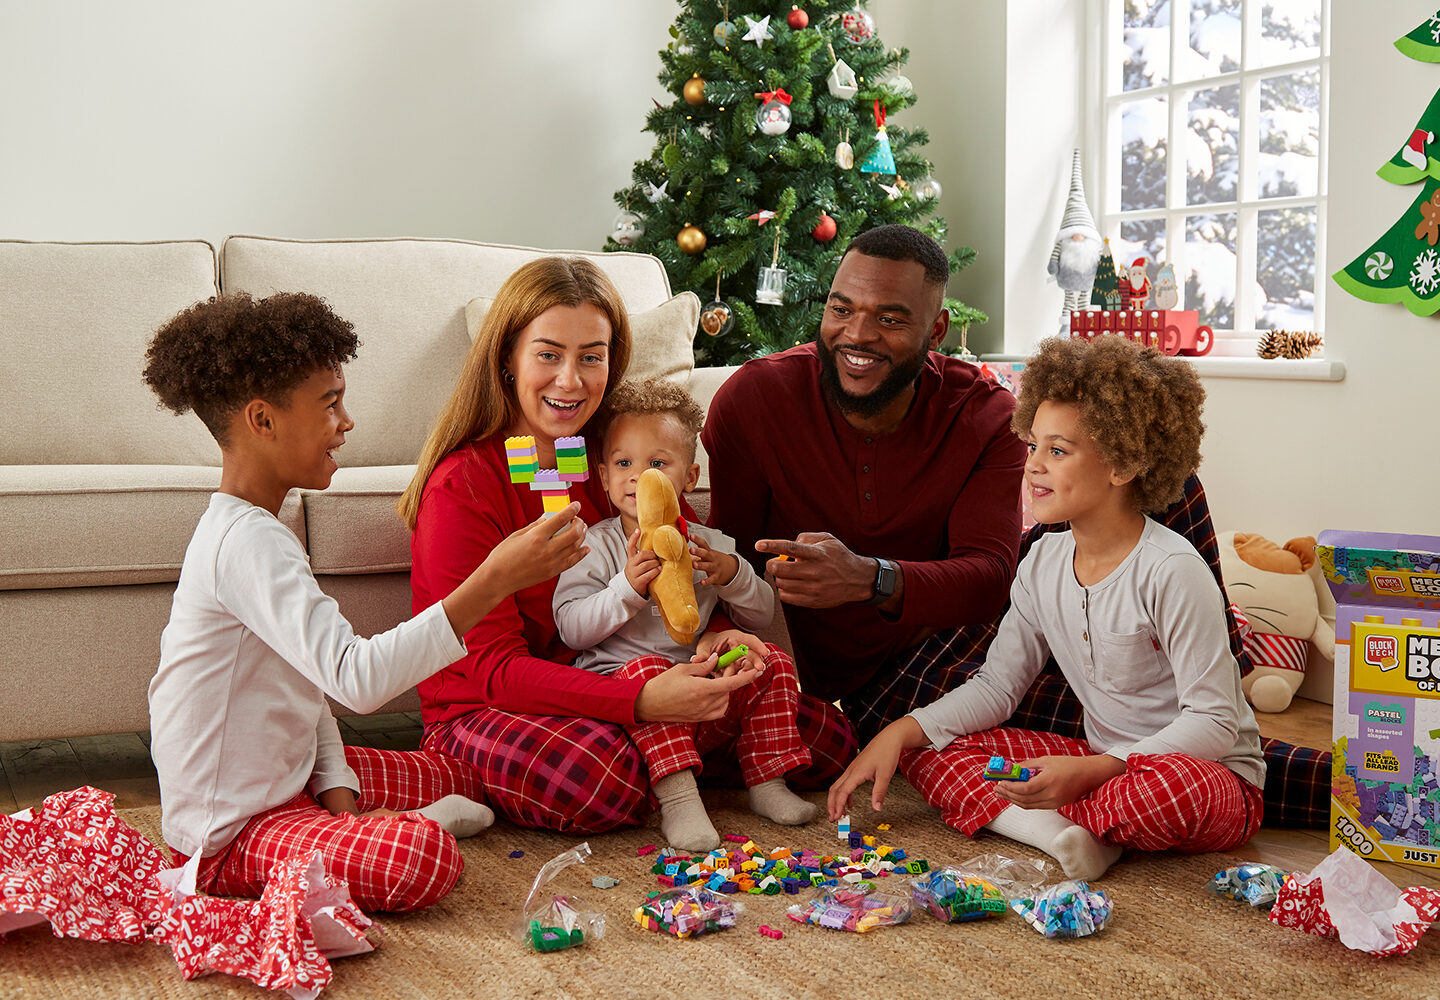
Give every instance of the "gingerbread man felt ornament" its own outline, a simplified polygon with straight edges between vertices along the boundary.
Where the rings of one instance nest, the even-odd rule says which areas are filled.
[[[641,473],[636,488],[637,516],[640,530],[639,549],[654,551],[661,563],[661,572],[648,588],[655,600],[667,632],[677,644],[691,646],[701,621],[694,586],[694,571],[675,488],[659,469],[649,468]]]
[[[1416,239],[1426,239],[1431,246],[1435,246],[1440,236],[1440,189],[1437,189],[1429,201],[1421,205],[1422,222],[1416,227],[1415,234]]]

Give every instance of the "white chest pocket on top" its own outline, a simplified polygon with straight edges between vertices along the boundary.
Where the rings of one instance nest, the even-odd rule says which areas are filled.
[[[1168,669],[1162,659],[1155,634],[1150,628],[1144,628],[1135,633],[1117,633],[1097,631],[1096,672],[1102,684],[1117,692],[1134,692],[1147,689],[1161,682]]]

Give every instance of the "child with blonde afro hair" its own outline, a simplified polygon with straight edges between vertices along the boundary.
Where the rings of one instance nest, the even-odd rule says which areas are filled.
[[[985,828],[1053,855],[1070,878],[1098,878],[1123,850],[1228,851],[1250,838],[1261,823],[1265,766],[1255,719],[1242,694],[1238,665],[1230,649],[1223,595],[1208,565],[1188,540],[1148,517],[1178,499],[1200,459],[1202,387],[1189,363],[1114,335],[1088,340],[1046,340],[1027,365],[1012,426],[1029,447],[1024,480],[1036,522],[1069,526],[1040,536],[1017,569],[1008,608],[982,667],[961,686],[891,724],[872,740],[829,791],[831,818],[847,813],[854,788],[872,780],[872,807],[879,810],[897,766],[951,826],[970,836]],[[1052,655],[1083,707],[1085,739],[1002,726]]]

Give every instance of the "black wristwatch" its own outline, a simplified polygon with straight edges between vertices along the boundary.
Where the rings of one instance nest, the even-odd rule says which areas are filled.
[[[866,604],[873,605],[880,605],[894,596],[896,585],[896,566],[892,561],[876,557],[877,569],[873,594]]]

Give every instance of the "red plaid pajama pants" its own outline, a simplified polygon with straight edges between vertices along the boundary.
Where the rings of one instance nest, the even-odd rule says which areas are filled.
[[[1132,754],[1128,759],[1126,772],[1058,812],[1107,843],[1147,851],[1177,850],[1188,854],[1228,850],[1248,840],[1261,824],[1263,792],[1222,765],[1183,754]],[[1056,734],[1007,728],[997,728],[960,737],[941,751],[925,749],[906,752],[901,761],[902,774],[941,814],[946,823],[970,837],[1009,805],[981,775],[992,754],[1013,762],[1050,755],[1082,756],[1094,753],[1086,742]]]
[[[284,804],[252,818],[229,845],[200,863],[197,885],[215,895],[259,897],[273,865],[298,853],[322,850],[329,873],[346,881],[355,902],[366,911],[405,911],[429,906],[445,896],[454,886],[464,867],[455,839],[432,820],[413,812],[450,793],[483,802],[484,792],[479,775],[465,763],[431,751],[408,752],[346,746],[346,760],[359,779],[358,809],[361,813],[382,808],[406,813],[396,817],[365,817],[348,814],[332,815],[306,790]],[[188,859],[176,853],[177,865]]]
[[[624,727],[596,719],[519,714],[486,707],[428,729],[424,747],[462,759],[480,771],[490,806],[499,814],[521,826],[585,835],[641,824],[653,809],[644,756]],[[858,751],[853,728],[834,705],[800,694],[793,715],[801,745],[809,750],[810,765],[787,775],[788,782],[798,789],[828,788]],[[697,741],[707,784],[734,784],[744,780],[734,752],[705,752]],[[767,657],[767,674],[777,671],[775,657],[783,657],[791,677],[795,670],[787,654],[772,647]]]
[[[799,690],[794,663],[787,654],[771,645],[765,658],[765,670],[750,684],[731,692],[726,714],[721,719],[700,723],[642,723],[625,728],[646,762],[650,782],[691,767],[698,777],[702,770],[702,755],[733,747],[744,785],[750,787],[811,764],[811,756],[802,743],[796,723]],[[651,680],[674,665],[663,656],[644,656],[628,662],[615,673],[618,678]]]

